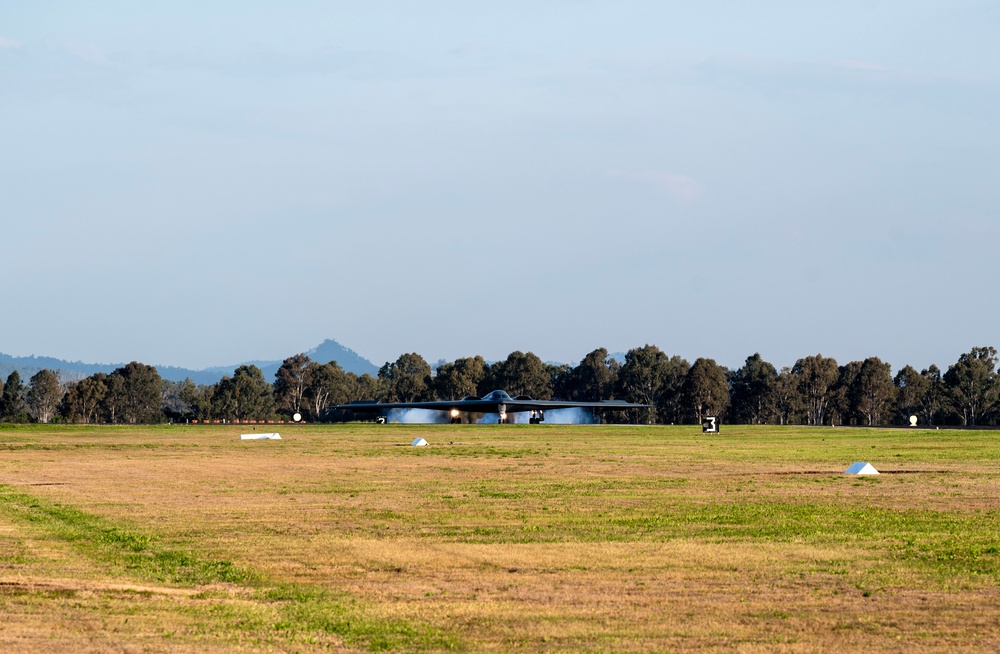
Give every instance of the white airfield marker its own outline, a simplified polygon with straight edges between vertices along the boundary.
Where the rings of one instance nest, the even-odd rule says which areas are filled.
[[[845,472],[844,474],[853,475],[877,475],[881,474],[869,463],[865,462],[854,462]]]
[[[411,444],[411,446],[419,447],[422,446],[426,446],[429,444],[426,440],[421,437],[416,438]]]
[[[281,440],[281,437],[279,433],[255,433],[251,434],[240,434],[240,440]]]

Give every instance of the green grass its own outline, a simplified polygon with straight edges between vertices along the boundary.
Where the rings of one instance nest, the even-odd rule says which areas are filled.
[[[716,646],[798,644],[814,650],[830,632],[893,637],[912,635],[943,649],[981,632],[1000,643],[1000,628],[983,627],[961,602],[971,597],[988,606],[1000,582],[1000,509],[997,505],[999,432],[724,426],[721,434],[708,437],[695,427],[343,425],[283,427],[281,442],[238,442],[239,427],[21,427],[0,429],[0,476],[14,480],[0,487],[0,512],[31,530],[51,535],[116,577],[197,589],[202,593],[182,610],[205,632],[266,648],[289,649],[344,645],[371,650],[526,649],[610,650],[683,649],[679,634]],[[26,484],[61,480],[61,467],[83,463],[98,476],[107,460],[126,472],[137,466],[148,489],[82,478],[33,493]],[[841,474],[855,460],[868,460],[885,473],[877,478],[853,478]],[[42,589],[39,599],[85,601],[68,590]],[[11,547],[0,561],[19,566],[27,555]],[[947,622],[925,623],[926,611],[947,614]],[[680,555],[684,568],[658,558],[660,552]],[[417,435],[429,440],[430,448],[406,447]],[[873,614],[883,628],[860,621]],[[196,627],[171,639],[192,638]],[[671,605],[672,591],[685,599]]]
[[[308,634],[319,632],[340,637],[348,645],[375,651],[394,650],[455,649],[459,642],[455,637],[424,625],[414,626],[402,620],[377,619],[370,616],[365,607],[345,594],[305,585],[274,585],[248,566],[166,546],[148,530],[139,530],[66,505],[43,500],[0,483],[0,511],[16,521],[28,522],[35,529],[69,544],[94,561],[105,565],[112,574],[127,579],[145,582],[157,582],[186,587],[216,584],[243,585],[253,589],[252,596],[259,606],[235,610],[232,602],[215,603],[207,611],[202,606],[191,612],[198,616],[226,617],[226,628],[264,632],[266,642],[281,640],[309,642]],[[78,591],[67,589],[29,591],[16,588],[6,594],[30,594],[40,599],[75,598]],[[207,599],[224,597],[210,592],[202,596]]]

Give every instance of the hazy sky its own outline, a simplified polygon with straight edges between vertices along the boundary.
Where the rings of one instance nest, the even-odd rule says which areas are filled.
[[[378,364],[413,350],[432,360],[479,354],[496,360],[519,348],[548,360],[577,361],[597,346],[620,352],[649,342],[692,360],[701,355],[735,367],[756,350],[780,367],[817,351],[844,362],[875,354],[895,365],[948,365],[973,345],[1000,345],[997,248],[1000,225],[1000,3],[955,0],[691,2],[609,0],[293,2],[0,2],[0,351],[106,362],[132,361],[198,367],[288,356],[333,337]]]

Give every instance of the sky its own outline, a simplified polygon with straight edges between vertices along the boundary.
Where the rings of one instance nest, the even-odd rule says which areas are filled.
[[[499,360],[514,350],[533,351],[545,360],[575,362],[597,347],[620,352],[649,343],[689,359],[708,357],[734,368],[755,351],[779,367],[816,352],[843,362],[876,355],[898,367],[947,366],[975,345],[1000,345],[997,250],[1000,215],[1000,3],[964,0],[685,2],[657,0],[407,1],[0,2],[0,352],[109,363],[133,360],[194,368],[290,356],[331,337],[378,364],[415,351],[431,361],[476,355]]]

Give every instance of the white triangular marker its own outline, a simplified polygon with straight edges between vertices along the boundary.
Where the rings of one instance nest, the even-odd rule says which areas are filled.
[[[415,447],[423,446],[427,446],[428,442],[424,439],[421,437],[416,438],[411,444],[411,446],[417,446]]]
[[[844,474],[853,475],[876,475],[880,474],[870,463],[864,462],[854,462],[845,472]]]

